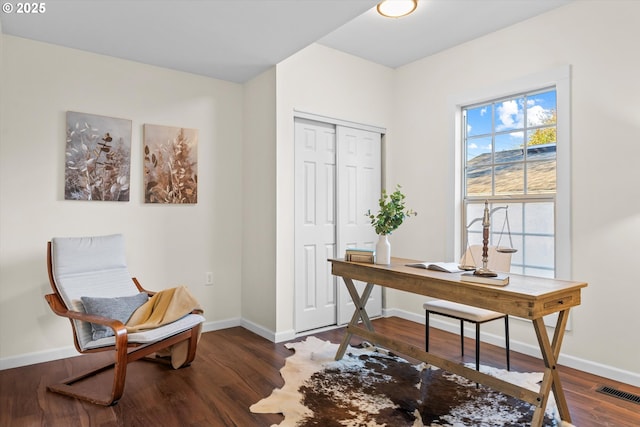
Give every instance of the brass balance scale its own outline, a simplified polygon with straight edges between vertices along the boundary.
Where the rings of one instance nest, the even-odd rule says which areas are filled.
[[[513,253],[517,252],[513,245],[508,216],[508,205],[493,208],[489,210],[488,205],[488,201],[485,201],[483,217],[476,218],[469,223],[466,228],[467,232],[467,249],[464,254],[459,269],[467,271],[474,271],[474,275],[486,277],[496,277],[498,274],[487,267],[488,263],[488,248],[490,221],[492,215],[496,212],[503,209],[505,210],[505,217],[496,247],[496,251],[502,253]],[[473,265],[467,263],[467,254],[472,252],[469,249],[468,229],[477,221],[482,221],[483,231],[482,267],[476,269],[475,260]],[[509,239],[509,247],[503,246],[499,246],[506,227]]]

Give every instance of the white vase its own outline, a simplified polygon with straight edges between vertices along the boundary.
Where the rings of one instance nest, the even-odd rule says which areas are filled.
[[[379,235],[378,241],[376,245],[376,252],[375,263],[378,264],[389,265],[391,256],[391,247],[387,235]]]

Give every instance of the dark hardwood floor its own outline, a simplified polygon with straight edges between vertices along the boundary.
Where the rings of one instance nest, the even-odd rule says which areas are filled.
[[[0,371],[0,427],[42,426],[52,427],[117,426],[135,427],[234,426],[246,427],[275,425],[282,421],[282,415],[252,414],[248,408],[260,399],[269,395],[273,388],[284,385],[279,372],[287,356],[293,354],[281,343],[275,344],[239,327],[202,334],[196,360],[190,367],[173,371],[162,365],[140,361],[129,366],[124,395],[117,405],[109,407],[101,407],[45,391],[46,385],[105,359],[105,354],[87,355],[18,368]],[[574,424],[579,427],[599,426],[640,426],[640,405],[595,392],[602,383],[630,393],[640,394],[640,389],[565,367],[559,367]],[[374,320],[376,330],[393,335],[415,345],[423,346],[424,340],[424,325],[393,317]],[[460,358],[458,337],[436,329],[431,333],[431,352],[466,362],[473,362],[473,340],[465,344],[470,357]],[[513,351],[511,358],[512,371],[542,371],[542,361]],[[482,343],[481,355],[483,364],[504,368],[504,349]],[[315,334],[320,338],[338,342],[343,338],[343,328]],[[101,376],[93,387],[109,387],[109,374]],[[355,338],[351,344],[359,343]]]

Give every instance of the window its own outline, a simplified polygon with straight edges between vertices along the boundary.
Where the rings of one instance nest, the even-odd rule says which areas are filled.
[[[453,166],[450,178],[452,185],[449,202],[449,216],[452,220],[447,223],[447,234],[452,237],[447,240],[446,252],[454,259],[464,253],[467,232],[466,225],[482,213],[485,199],[491,203],[491,208],[508,205],[508,215],[514,246],[519,251],[512,255],[513,272],[556,277],[562,279],[571,279],[571,164],[570,160],[571,148],[571,66],[565,65],[501,83],[468,90],[449,98],[449,108],[453,133],[452,156]],[[531,147],[521,154],[519,162],[505,160],[507,148],[503,143],[511,134],[522,135],[522,147],[539,128],[539,134],[552,131],[554,125],[556,134],[555,153],[555,189],[547,184],[542,186],[531,180],[531,173],[544,164],[542,157]],[[467,136],[473,137],[478,148],[492,158],[484,163],[476,164],[476,173],[483,167],[492,170],[490,190],[475,186],[467,196],[467,182],[466,167],[469,159],[484,153],[473,153],[474,146],[467,147]],[[541,116],[530,116],[546,107],[526,108],[536,97],[555,90],[556,103],[555,126],[547,114],[548,123],[535,123]],[[492,214],[491,244],[509,245],[503,209]],[[484,105],[492,120],[474,125],[471,109],[478,115]],[[472,243],[480,243],[481,224],[475,223],[468,232]],[[511,177],[500,175],[509,165],[519,172],[512,179],[520,185],[518,191],[513,190]],[[496,108],[512,100],[508,105],[512,110]],[[506,234],[499,238],[504,223]],[[471,120],[471,130],[466,127],[467,119]],[[522,114],[522,119],[516,114],[508,115],[510,111]],[[483,141],[492,143],[482,145]]]
[[[473,223],[462,236],[468,238],[468,244],[482,244],[482,222],[472,220],[483,217],[484,203],[488,201],[490,210],[508,205],[508,209],[498,209],[492,212],[489,244],[516,248],[517,252],[513,254],[511,272],[546,277],[555,277],[555,215],[557,155],[557,102],[555,85],[462,107],[463,189],[462,217],[464,226]]]

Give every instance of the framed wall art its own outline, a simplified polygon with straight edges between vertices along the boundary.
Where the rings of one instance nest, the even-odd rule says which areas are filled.
[[[65,161],[65,184],[64,191],[66,200],[76,200],[129,201],[130,193],[130,178],[132,122],[129,120],[69,111],[66,115],[66,123],[67,127]]]
[[[197,155],[198,133],[197,129],[190,129],[158,125],[144,124],[144,175],[145,203],[182,204],[197,204]]]

